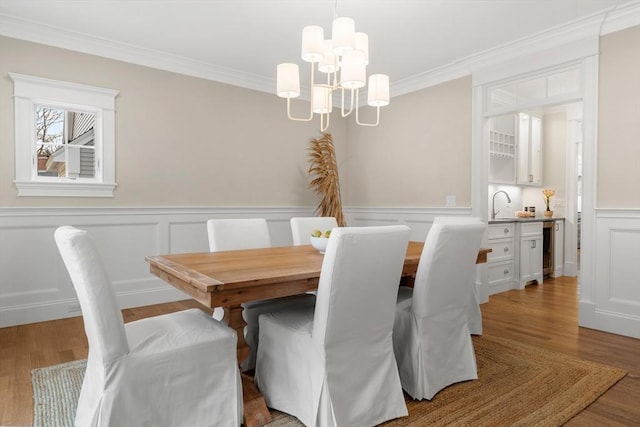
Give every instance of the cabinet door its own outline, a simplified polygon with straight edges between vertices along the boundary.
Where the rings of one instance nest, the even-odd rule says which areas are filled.
[[[554,270],[553,277],[558,277],[563,276],[564,268],[564,221],[560,221],[556,220],[554,223]]]
[[[542,120],[538,117],[532,116],[526,113],[518,113],[517,169],[517,184],[541,186],[542,180]]]
[[[535,280],[542,284],[543,269],[542,260],[542,236],[536,236],[534,237],[528,237],[520,240],[520,260],[519,279],[520,289],[523,289],[527,282]]]
[[[539,236],[531,240],[530,263],[532,280],[538,281],[538,283],[542,283],[543,273],[543,237]]]

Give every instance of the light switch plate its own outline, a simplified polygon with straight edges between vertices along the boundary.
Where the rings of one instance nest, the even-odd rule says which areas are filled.
[[[456,205],[456,196],[454,195],[447,195],[446,198],[446,206],[449,207],[455,207]]]

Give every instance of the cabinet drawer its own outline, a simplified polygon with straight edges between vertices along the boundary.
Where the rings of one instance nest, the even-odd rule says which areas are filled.
[[[542,226],[543,224],[540,220],[535,222],[527,223],[521,223],[520,233],[521,237],[542,235]]]
[[[502,263],[489,265],[488,270],[488,280],[489,284],[499,282],[505,280],[512,280],[514,277],[514,262],[508,262]]]
[[[513,239],[501,239],[499,240],[490,240],[488,243],[488,247],[493,250],[487,255],[487,261],[490,262],[502,261],[512,259],[514,255],[514,243]]]
[[[488,239],[509,238],[514,236],[514,223],[506,223],[504,224],[492,224],[488,226]]]

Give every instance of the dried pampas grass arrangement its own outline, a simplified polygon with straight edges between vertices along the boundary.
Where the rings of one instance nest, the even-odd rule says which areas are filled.
[[[346,225],[342,209],[338,171],[334,145],[331,133],[324,133],[321,138],[315,139],[311,139],[310,144],[309,153],[310,166],[308,172],[312,179],[309,185],[321,198],[320,202],[315,212],[320,216],[328,216],[335,217],[339,227]]]

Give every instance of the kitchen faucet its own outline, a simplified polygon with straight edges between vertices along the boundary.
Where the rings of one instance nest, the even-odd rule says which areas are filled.
[[[492,197],[492,206],[491,219],[494,220],[500,209],[497,211],[495,209],[495,198],[498,193],[503,193],[507,196],[508,203],[511,203],[511,199],[507,192],[503,190],[499,190],[494,193]]]

